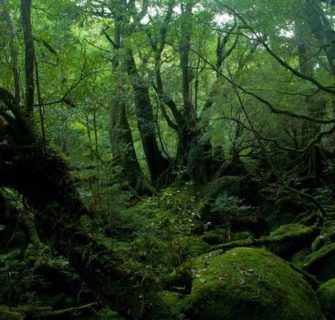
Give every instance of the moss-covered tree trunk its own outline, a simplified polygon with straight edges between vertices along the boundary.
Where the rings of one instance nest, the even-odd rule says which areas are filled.
[[[191,179],[198,183],[207,183],[212,173],[213,160],[212,155],[212,148],[209,141],[203,141],[203,131],[192,100],[191,89],[191,84],[194,78],[192,69],[190,65],[190,57],[193,19],[192,15],[192,11],[194,4],[191,2],[187,2],[182,6],[181,23],[179,51],[179,58],[182,76],[182,93],[183,105],[181,114],[182,118],[178,128],[178,136],[177,163],[186,167],[188,173]]]
[[[131,129],[129,125],[127,114],[127,109],[124,86],[122,79],[120,79],[120,72],[122,75],[122,68],[120,56],[120,51],[122,47],[122,42],[121,38],[122,32],[122,25],[120,19],[116,18],[114,34],[114,40],[110,41],[113,47],[112,68],[113,75],[115,82],[113,83],[111,104],[110,108],[109,129],[110,138],[114,163],[120,167],[121,169],[122,176],[130,188],[141,194],[146,192],[150,189],[149,184],[141,168],[136,155]]]
[[[310,77],[313,77],[313,72],[312,55],[310,51],[308,38],[309,34],[305,27],[305,20],[298,16],[295,21],[295,30],[299,67],[300,72]],[[320,146],[316,145],[308,152],[306,161],[307,165],[306,172],[309,176],[312,176],[318,179],[322,179],[322,163],[323,161]],[[322,118],[325,111],[325,102],[312,96],[306,95],[304,99],[309,115],[315,118]],[[320,124],[312,122],[304,122],[302,128],[301,147],[304,147],[320,133],[321,128]],[[306,13],[310,15],[312,9],[309,2],[306,8]],[[312,27],[312,31],[315,32],[315,31]]]
[[[149,89],[151,83],[146,83],[146,79],[142,79],[138,71],[132,51],[128,49],[127,56],[127,71],[130,78],[134,94],[137,122],[144,152],[150,175],[151,181],[156,184],[160,185],[159,181],[165,175],[166,175],[170,165],[169,161],[163,157],[162,153],[158,145],[156,137],[157,136],[156,123],[153,112]]]
[[[51,150],[47,150],[34,139],[28,139],[13,135],[6,153],[0,155],[0,186],[13,188],[25,197],[27,204],[35,209],[37,230],[42,240],[47,240],[55,251],[65,256],[81,277],[97,296],[123,315],[129,318],[135,319],[140,317],[141,311],[145,309],[140,298],[144,286],[138,285],[142,282],[133,274],[128,264],[128,272],[123,269],[126,257],[119,257],[109,248],[100,243],[91,235],[83,222],[94,216],[83,204],[71,180],[66,163],[60,157]],[[18,125],[13,132],[28,136],[34,136],[29,134]]]
[[[329,67],[333,75],[335,75],[335,32],[333,29],[332,24],[322,9],[319,1],[313,0],[305,0],[306,6],[305,17],[311,31],[315,37],[319,40],[321,47],[324,51],[327,57]]]

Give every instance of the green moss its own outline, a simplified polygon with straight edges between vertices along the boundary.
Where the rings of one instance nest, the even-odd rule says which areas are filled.
[[[322,310],[326,316],[328,320],[335,320],[335,278],[334,278],[321,285],[317,292],[317,296],[319,300]]]
[[[103,308],[105,309],[100,310],[96,315],[91,318],[93,320],[124,320],[124,318],[122,317],[116,312],[108,308]]]
[[[297,265],[307,271],[314,275],[321,281],[326,281],[332,278],[335,278],[335,222],[330,219],[326,221],[321,234],[316,238],[312,244],[311,248],[313,252],[308,255],[305,259],[299,261]]]
[[[175,292],[167,291],[162,291],[160,299],[161,297],[160,311],[155,313],[159,318],[159,319],[163,319],[165,320],[169,319],[173,320],[182,319],[184,318],[183,315],[182,311],[186,302],[183,299],[183,295],[180,294]]]
[[[311,249],[309,248],[304,248],[304,249],[298,252],[292,257],[291,262],[296,266],[301,266],[304,262],[307,256],[311,253]]]
[[[213,230],[207,231],[203,234],[202,239],[207,243],[211,245],[216,244],[220,244],[226,242],[228,234],[227,229],[223,228],[218,228]]]
[[[321,235],[317,237],[313,242],[311,247],[312,249],[312,251],[316,251],[320,249],[321,249],[321,247],[325,245],[326,241],[326,239],[324,235]]]
[[[326,281],[330,279],[335,277],[335,243],[331,243],[322,247],[318,250],[313,252],[304,259],[298,266],[310,273],[316,276],[318,280],[322,281]]]
[[[210,246],[200,238],[198,237],[194,237],[188,236],[190,237],[182,237],[180,240],[180,245],[182,250],[188,255],[192,257],[195,257],[208,252],[210,251]]]
[[[291,259],[294,254],[307,247],[311,244],[319,232],[316,228],[311,227],[300,224],[286,224],[288,225],[283,225],[271,232],[268,238],[274,241],[269,241],[269,245],[267,245],[267,249],[272,252],[281,257],[287,259]],[[276,241],[281,239],[283,241]]]
[[[258,239],[250,238],[242,240],[238,240],[227,243],[221,245],[217,245],[216,248],[226,250],[231,249],[237,247],[264,247],[270,251],[283,258],[290,260],[295,253],[309,246],[315,238],[319,233],[319,230],[315,228],[297,224],[291,224],[289,225],[284,225],[280,227],[276,230],[272,232],[269,236],[264,236]]]
[[[233,320],[237,319],[252,320],[319,320],[323,319],[318,302],[313,291],[300,274],[293,270],[286,262],[263,249],[241,248],[236,248],[223,255],[216,252],[199,257],[195,262],[194,271],[194,279],[191,294],[186,298],[187,304],[185,311],[188,317],[194,320],[199,319],[218,319]]]
[[[316,238],[312,245],[312,250],[315,251],[319,250],[322,246],[331,244],[331,243],[335,241],[335,228],[334,221],[328,221],[327,220],[326,225],[323,230],[319,237]]]
[[[203,234],[202,239],[207,243],[211,245],[215,245],[220,244],[227,242],[228,238],[228,232],[227,228],[219,228],[212,230],[208,231]],[[245,240],[249,238],[252,238],[252,234],[248,231],[243,231],[234,233],[231,234],[232,241],[243,240]]]
[[[20,312],[12,311],[9,307],[2,305],[0,305],[0,319],[7,320],[23,320],[24,318],[23,314],[19,313]]]
[[[50,249],[46,246],[41,243],[40,244],[36,243],[29,243],[27,247],[24,254],[25,261],[30,265],[36,267],[40,266],[41,265],[48,264],[50,259]]]
[[[270,236],[274,237],[278,236],[287,235],[294,235],[298,233],[309,233],[312,228],[301,224],[286,224],[277,228],[277,229],[270,233]]]
[[[244,240],[252,238],[254,236],[248,231],[240,231],[242,232],[233,233],[232,238],[233,241],[240,240]]]

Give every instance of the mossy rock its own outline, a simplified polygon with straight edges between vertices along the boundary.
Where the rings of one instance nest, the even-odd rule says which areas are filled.
[[[320,286],[317,292],[317,296],[319,300],[323,313],[324,313],[328,320],[335,320],[335,278],[328,281]]]
[[[307,229],[311,228],[304,225],[298,224],[286,224],[280,226],[276,229],[270,233],[270,236],[274,236],[272,237],[278,236],[291,234],[295,234],[304,230],[309,230]]]
[[[312,251],[317,251],[323,247],[326,243],[326,239],[324,235],[322,234],[316,238],[313,242],[311,246]]]
[[[273,239],[274,240],[281,238],[284,240],[282,241],[273,241],[272,245],[271,240],[267,246],[268,250],[285,259],[290,260],[294,255],[296,253],[304,249],[309,247],[313,242],[319,233],[318,229],[300,224],[287,224],[281,226],[272,232],[268,235],[269,240]]]
[[[0,305],[0,319],[3,320],[22,320],[24,319],[24,315],[22,313],[12,310],[7,306],[4,305]]]
[[[287,260],[290,260],[294,254],[304,249],[309,247],[315,237],[319,234],[319,230],[317,228],[296,224],[291,224],[289,225],[284,225],[279,228],[273,232],[268,236],[264,236],[260,238],[256,238],[250,237],[246,239],[242,240],[236,240],[216,246],[217,249],[221,249],[226,250],[231,249],[237,247],[264,247],[270,251],[278,256]]]
[[[183,252],[187,255],[192,256],[190,257],[195,257],[208,252],[210,251],[210,246],[199,237],[190,236],[188,237],[182,237],[180,240],[180,245]]]
[[[191,320],[204,319],[217,319],[234,320],[238,319],[251,320],[320,320],[324,319],[314,292],[304,279],[302,275],[292,269],[288,263],[264,249],[244,248],[236,248],[224,254],[216,252],[202,256],[195,260],[193,285],[191,294],[186,299],[185,313]]]
[[[220,244],[226,242],[228,237],[228,232],[226,228],[215,228],[217,229],[207,231],[203,234],[202,238],[204,242],[211,245]]]
[[[161,301],[160,306],[160,310],[155,312],[155,319],[174,320],[180,319],[184,319],[183,310],[185,302],[183,298],[185,297],[182,294],[170,291],[166,291],[161,292],[160,297]]]
[[[189,293],[191,292],[192,280],[193,280],[192,276],[191,263],[192,259],[188,259],[182,264],[176,268],[170,274],[166,275],[163,281],[165,283],[164,286],[165,289],[173,292],[179,291],[179,293],[181,288],[184,293]],[[177,290],[175,289],[178,288]]]
[[[330,279],[335,278],[335,243],[331,243],[322,247],[318,250],[313,252],[307,256],[304,260],[302,260],[298,266],[304,270],[316,276],[317,280],[324,282]]]
[[[310,248],[304,248],[304,249],[298,252],[292,257],[291,262],[296,266],[301,266],[306,259],[307,256],[311,254],[311,252],[312,252]]]
[[[312,250],[315,251],[316,251],[322,248],[322,246],[328,245],[334,242],[335,242],[335,228],[334,221],[327,221],[323,231],[322,232],[315,240],[312,245]]]
[[[103,308],[105,309],[100,310],[97,314],[91,317],[90,320],[126,320],[122,317],[116,312],[108,308]]]
[[[203,234],[202,239],[207,243],[211,245],[215,245],[220,244],[227,242],[228,238],[229,238],[227,229],[225,228],[218,228],[213,230],[207,231]],[[241,240],[245,240],[253,237],[252,233],[248,231],[243,231],[239,232],[233,232],[231,235],[231,240],[234,241]]]
[[[237,232],[232,234],[232,240],[235,241],[240,240],[244,240],[253,238],[253,234],[251,232],[247,231],[240,231],[242,232]]]

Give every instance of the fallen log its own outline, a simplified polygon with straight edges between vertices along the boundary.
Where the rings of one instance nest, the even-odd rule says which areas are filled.
[[[213,246],[211,250],[219,250],[226,251],[233,248],[240,247],[260,247],[264,246],[270,251],[285,259],[290,259],[293,254],[310,245],[320,232],[320,230],[314,227],[310,227],[302,225],[294,224],[292,225],[286,225],[281,227],[271,235],[262,237],[258,239],[253,238],[249,238],[244,240],[239,240],[221,244]]]

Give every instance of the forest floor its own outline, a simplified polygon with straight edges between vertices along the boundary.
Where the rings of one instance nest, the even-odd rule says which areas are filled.
[[[94,237],[131,261],[131,272],[139,273],[145,287],[150,280],[150,289],[158,292],[159,299],[154,304],[149,295],[138,302],[139,309],[146,305],[153,305],[153,309],[158,308],[150,318],[166,319],[334,319],[335,293],[335,216],[332,212],[332,198],[318,189],[320,202],[326,208],[327,216],[323,216],[315,205],[307,202],[299,195],[284,193],[274,202],[266,189],[262,189],[253,181],[246,181],[244,177],[226,176],[200,190],[191,184],[184,184],[162,190],[158,195],[144,197],[134,204],[122,204],[112,218],[99,214],[95,220]],[[66,260],[49,249],[47,243],[37,242],[27,244],[24,230],[21,226],[26,209],[16,194],[8,189],[2,189],[6,204],[1,210],[5,218],[2,227],[0,265],[1,270],[0,319],[123,319],[102,301],[98,300]],[[138,318],[149,319],[139,311]],[[255,187],[259,188],[255,196]]]

